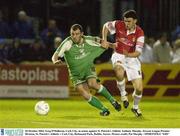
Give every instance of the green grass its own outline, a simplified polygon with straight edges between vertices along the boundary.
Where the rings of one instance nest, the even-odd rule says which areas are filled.
[[[92,107],[86,102],[83,100],[78,99],[60,100],[46,100],[50,105],[51,110],[47,116],[40,116],[35,114],[34,110],[34,106],[38,100],[10,99],[0,99],[0,128],[180,128],[180,100],[143,100],[140,105],[143,113],[143,118],[136,118],[132,112],[131,114],[130,108],[132,104],[131,102],[129,109],[124,109],[120,112],[115,111],[109,103],[103,99],[103,103],[109,108],[111,112],[110,116],[105,117],[99,116],[99,111]]]

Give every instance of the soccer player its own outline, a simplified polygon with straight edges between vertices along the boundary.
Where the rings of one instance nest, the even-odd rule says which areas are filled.
[[[141,54],[144,43],[144,33],[142,29],[137,25],[136,26],[137,20],[137,16],[136,11],[132,10],[127,10],[123,15],[123,20],[118,20],[114,21],[106,22],[103,27],[102,34],[103,40],[107,41],[107,37],[109,33],[111,34],[115,34],[116,43],[114,44],[115,46],[115,51],[112,56],[111,58],[117,81],[117,87],[119,88],[121,96],[121,101],[123,101],[123,105],[126,109],[127,108],[129,104],[126,90],[125,89],[125,73],[126,73],[128,81],[131,81],[133,85],[134,89],[133,95],[132,95],[134,100],[132,109],[131,109],[133,113],[137,116],[141,116],[142,114],[140,110],[138,105],[142,97],[143,85],[142,80],[141,65],[139,59],[138,61],[138,56]]]
[[[75,24],[71,26],[70,32],[70,36],[65,39],[60,45],[55,52],[52,57],[52,60],[54,64],[60,64],[63,62],[57,58],[65,56],[64,57],[66,63],[68,68],[70,77],[75,87],[84,98],[84,99],[88,101],[89,104],[95,107],[100,110],[101,110],[100,115],[104,116],[108,116],[110,113],[108,109],[103,105],[97,97],[91,95],[90,93],[90,89],[93,89],[106,98],[113,106],[117,111],[121,111],[121,105],[117,102],[103,85],[97,82],[97,77],[95,72],[95,68],[93,63],[94,59],[104,52],[104,51],[108,46],[108,42],[107,42],[100,40],[101,39],[97,37],[87,36],[83,35],[83,30],[82,26],[78,24]]]

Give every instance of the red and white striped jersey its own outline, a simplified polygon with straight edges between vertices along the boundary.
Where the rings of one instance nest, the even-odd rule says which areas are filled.
[[[144,43],[144,33],[142,29],[137,25],[136,26],[135,30],[132,32],[128,32],[130,31],[126,29],[125,24],[123,21],[119,20],[118,21],[114,21],[108,22],[106,23],[106,27],[107,27],[111,34],[115,34],[116,32],[116,40],[117,44],[116,51],[118,53],[123,54],[123,50],[129,51],[127,52],[129,53],[133,53],[131,52],[137,51],[142,52],[142,50]]]

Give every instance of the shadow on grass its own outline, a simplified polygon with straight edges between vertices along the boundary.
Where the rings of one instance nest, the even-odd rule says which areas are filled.
[[[88,119],[99,119],[101,117],[91,116],[64,116],[60,117],[55,117],[58,118],[67,119],[71,120],[75,120]]]
[[[107,121],[111,120],[112,121],[142,121],[142,122],[146,121],[150,121],[151,120],[144,117],[138,117],[128,116],[130,117],[126,116],[125,117],[123,116],[117,116],[119,117],[115,116],[111,116],[112,115],[108,116],[67,116],[55,117],[60,119],[75,120],[80,120],[84,119],[85,120],[91,120],[89,121],[93,120],[97,120],[97,118],[100,122],[100,120]]]

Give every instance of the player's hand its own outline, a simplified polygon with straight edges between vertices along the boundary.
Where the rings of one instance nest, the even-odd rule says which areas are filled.
[[[109,47],[109,42],[105,41],[106,40],[101,40],[101,46],[106,49],[110,48]]]
[[[117,43],[110,43],[109,41],[109,48],[115,49],[118,45]]]
[[[128,57],[128,51],[127,50],[123,50],[123,55],[124,53],[125,57]]]
[[[58,61],[53,62],[53,64],[62,64],[64,63],[60,60],[56,60]]]

